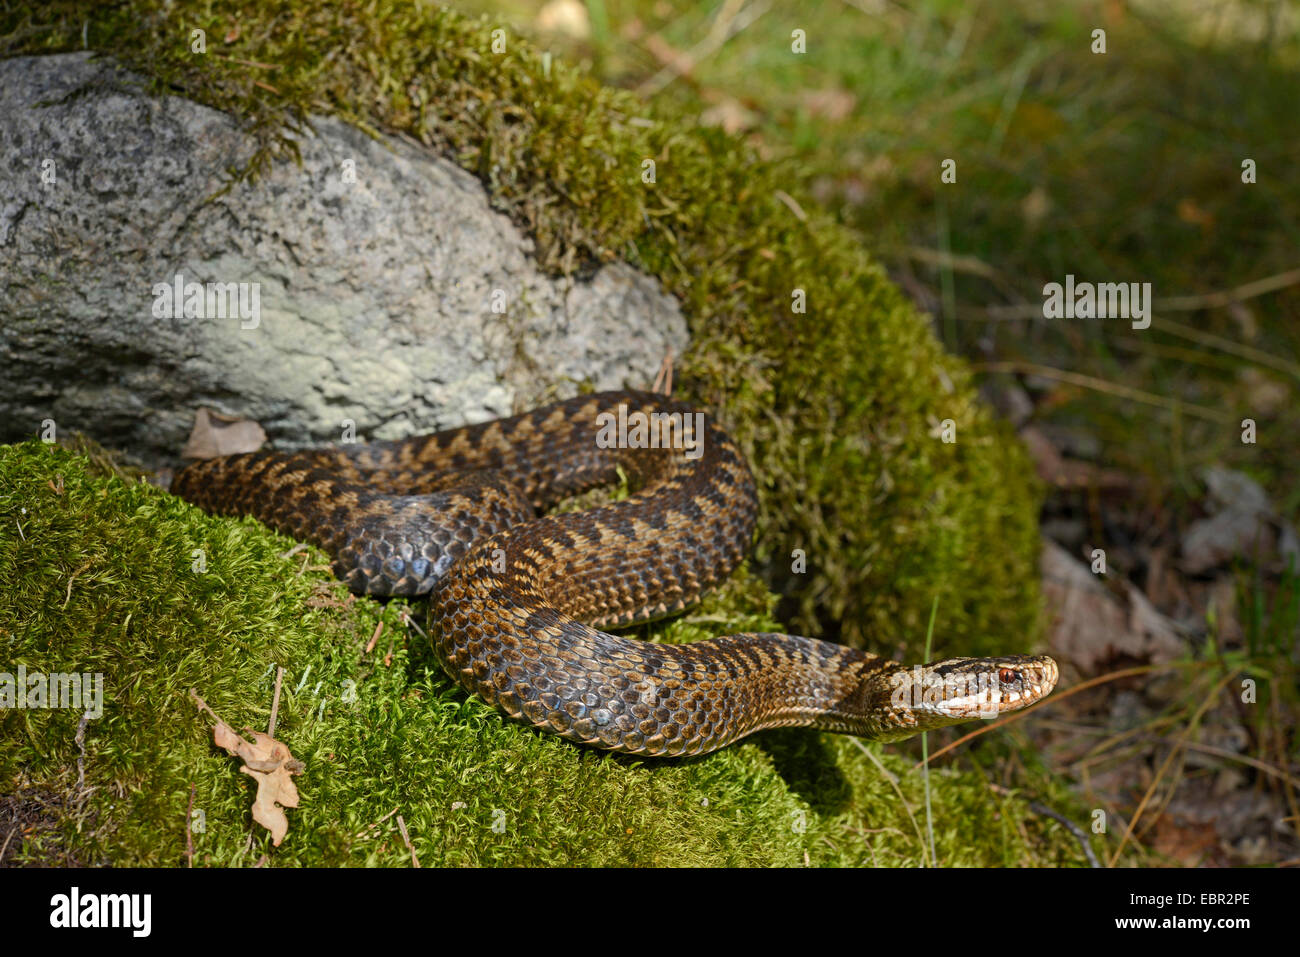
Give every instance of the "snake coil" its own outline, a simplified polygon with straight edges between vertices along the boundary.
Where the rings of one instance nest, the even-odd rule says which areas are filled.
[[[331,554],[335,571],[355,592],[429,596],[429,632],[443,667],[456,682],[511,717],[586,745],[645,755],[707,754],[764,727],[804,726],[886,740],[1021,708],[1049,694],[1057,680],[1057,664],[1048,657],[958,658],[911,668],[866,652],[801,636],[766,633],[734,634],[681,646],[644,642],[605,631],[680,612],[725,579],[745,557],[758,507],[753,477],[736,444],[703,412],[653,393],[618,391],[579,397],[513,417],[397,441],[297,452],[259,452],[196,462],[177,473],[171,490],[213,514],[252,515],[285,534],[311,541]],[[540,515],[566,497],[617,480],[621,469],[635,491],[623,501],[583,511]]]

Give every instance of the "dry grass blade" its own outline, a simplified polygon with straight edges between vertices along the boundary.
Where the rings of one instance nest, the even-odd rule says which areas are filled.
[[[1270,293],[1300,283],[1300,267],[1247,283],[1230,290],[1200,295],[1181,296],[1158,299],[1154,302],[1155,307],[1162,310],[1183,311],[1220,307]]]
[[[1203,701],[1191,718],[1157,771],[1151,783],[1131,818],[1118,846],[1109,859],[1107,866],[1114,867],[1125,846],[1131,838],[1144,811],[1175,758],[1183,753],[1186,741],[1199,724],[1201,718],[1215,700],[1222,689],[1236,676],[1236,672],[1232,672],[1220,679]]]
[[[1156,317],[1152,318],[1152,327],[1173,335],[1190,340],[1293,376],[1300,380],[1300,365],[1283,359],[1264,351],[1240,344],[1228,339],[1166,319]]]
[[[1289,788],[1300,788],[1300,780],[1290,775],[1282,768],[1261,760],[1242,754],[1213,746],[1192,742],[1187,742],[1182,746],[1188,750],[1246,765],[1281,781]],[[1146,736],[1147,740],[1158,743],[1164,739],[1158,736]]]
[[[851,738],[853,742],[873,764],[881,775],[888,781],[898,798],[899,804],[905,811],[915,830],[918,841],[921,845],[923,860],[927,855],[927,842],[918,822],[910,806],[901,792],[896,776],[887,770],[877,756],[872,752],[856,738]]]
[[[668,59],[662,69],[637,87],[637,95],[648,98],[659,92],[680,76],[687,76],[696,64],[716,52],[732,37],[741,32],[767,12],[771,2],[759,2],[746,7],[744,0],[726,0],[706,37],[688,52]]]
[[[979,363],[972,363],[972,369],[979,372],[1035,375],[1055,380],[1182,413],[1220,424],[1233,424],[1237,421],[1234,415],[1118,384],[1090,376],[1028,362],[1011,360]]]

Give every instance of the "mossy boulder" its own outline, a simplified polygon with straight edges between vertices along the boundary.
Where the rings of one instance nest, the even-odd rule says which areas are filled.
[[[133,0],[107,4],[57,1],[22,13],[0,12],[1,55],[103,50],[156,84],[238,117],[258,145],[235,180],[293,160],[294,130],[320,111],[362,128],[413,137],[478,175],[496,206],[530,231],[541,268],[561,276],[620,259],[653,276],[683,304],[693,346],[677,363],[677,392],[719,412],[748,452],[763,495],[757,562],[697,612],[640,632],[648,640],[687,641],[733,630],[794,628],[917,657],[936,601],[935,653],[1026,650],[1037,633],[1037,488],[1021,448],[976,400],[969,373],[848,234],[802,199],[797,171],[760,161],[742,142],[647,108],[513,37],[495,52],[491,24],[395,0],[355,8],[270,0],[251,10],[232,4]],[[887,749],[809,731],[768,732],[705,759],[648,763],[581,749],[507,721],[448,683],[400,604],[350,598],[327,574],[323,557],[248,521],[211,518],[151,486],[88,473],[85,459],[33,442],[0,449],[0,639],[28,670],[104,673],[105,713],[81,730],[73,710],[0,712],[0,814],[34,816],[20,859],[177,864],[185,860],[183,826],[192,789],[205,829],[195,836],[195,863],[252,863],[271,846],[249,822],[250,783],[211,742],[210,723],[189,700],[191,686],[234,727],[265,728],[276,667],[286,669],[277,733],[303,762],[302,801],[274,863],[409,863],[392,814],[402,816],[420,863],[915,864],[930,859],[920,810],[925,779],[902,747]],[[1021,865],[1081,861],[1079,847],[1058,825],[987,789],[982,767],[1017,744],[1002,733],[971,754],[974,768],[930,770],[938,863]],[[1021,780],[1064,808],[1071,802],[1032,758]],[[194,30],[204,30],[208,53],[194,53]],[[769,583],[785,592],[779,622]]]
[[[23,822],[22,835],[6,852],[16,862],[179,865],[187,861],[185,820],[191,814],[194,865],[251,865],[265,854],[275,865],[409,864],[412,849],[422,865],[708,864],[920,864],[928,860],[924,813],[925,777],[901,751],[804,730],[766,732],[707,758],[647,762],[585,749],[504,719],[443,676],[424,637],[404,623],[405,603],[355,599],[328,575],[324,557],[251,521],[214,518],[146,483],[96,475],[86,457],[34,441],[0,448],[0,639],[9,672],[103,674],[102,714],[79,729],[80,708],[0,710],[0,823]],[[937,861],[951,865],[1081,864],[1080,847],[1057,823],[1031,814],[1023,799],[992,794],[982,771],[1015,743],[1001,736],[976,753],[974,770],[930,770]],[[266,730],[277,667],[284,670],[276,734],[306,766],[297,780],[302,799],[280,848],[249,819],[253,784],[212,741],[212,721],[191,701],[192,688],[231,726]],[[772,628],[769,594],[751,575],[742,573],[694,615],[641,632],[648,639],[688,642],[721,630]],[[1033,762],[1022,779],[1061,808],[1072,800]],[[408,850],[395,818],[401,815],[411,842]]]
[[[33,9],[0,12],[0,56],[84,49],[105,51],[157,84],[237,117],[259,145],[235,177],[255,176],[296,155],[295,133],[312,113],[327,112],[360,127],[409,136],[449,156],[482,179],[494,204],[531,232],[542,268],[568,274],[620,257],[654,276],[683,303],[693,347],[679,362],[678,391],[720,412],[750,455],[763,495],[756,567],[787,596],[782,616],[795,629],[917,655],[930,609],[937,599],[936,652],[1026,651],[1038,629],[1036,486],[1027,458],[1012,437],[977,400],[965,365],[944,352],[924,320],[846,231],[800,198],[798,170],[760,161],[744,143],[676,116],[650,115],[646,106],[512,36],[504,25],[398,0],[356,6],[269,0],[254,7],[225,2],[56,0]],[[777,31],[771,41],[788,48],[788,37]]]

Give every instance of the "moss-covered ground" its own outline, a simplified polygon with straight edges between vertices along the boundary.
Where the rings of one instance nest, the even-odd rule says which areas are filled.
[[[274,865],[409,865],[412,849],[422,865],[762,865],[922,864],[930,861],[924,803],[925,775],[905,748],[888,749],[806,730],[768,732],[703,759],[647,762],[585,749],[511,722],[462,692],[441,673],[425,639],[404,621],[405,603],[352,598],[330,575],[320,552],[300,549],[252,520],[216,519],[142,481],[104,475],[83,456],[35,441],[0,448],[0,639],[9,671],[103,673],[104,710],[77,741],[78,709],[0,710],[0,815],[22,833],[7,851],[14,861],[174,865],[187,863],[186,824],[193,788],[194,865],[253,865],[265,854]],[[1011,782],[1080,820],[1082,813],[1042,767],[1020,763],[1015,726],[987,735],[963,768],[930,770],[935,858],[940,865],[1081,864],[1081,847],[1059,824],[1030,812],[1023,792],[999,796],[987,782]],[[190,700],[191,687],[231,726],[266,730],[277,667],[284,670],[276,733],[306,765],[298,781],[303,800],[279,849],[250,820],[253,784],[211,740],[211,722]],[[731,630],[773,628],[770,593],[743,572],[691,615],[640,631],[648,640],[687,641]],[[397,816],[404,821],[412,848],[401,838]]]

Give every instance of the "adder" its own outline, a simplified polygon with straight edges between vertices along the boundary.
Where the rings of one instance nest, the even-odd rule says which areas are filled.
[[[195,462],[176,474],[172,491],[214,514],[254,516],[281,532],[316,543],[331,555],[335,572],[357,593],[429,596],[429,632],[442,667],[460,685],[509,716],[576,742],[645,756],[702,755],[767,727],[805,726],[884,740],[1023,708],[1051,693],[1059,674],[1052,658],[1035,656],[955,658],[910,668],[871,653],[808,637],[770,633],[733,634],[684,645],[653,644],[609,631],[683,611],[734,571],[750,545],[758,507],[754,479],[738,447],[706,413],[656,393],[617,391],[578,397],[516,416],[407,439],[300,452],[265,451]],[[580,511],[544,514],[561,499],[617,480],[621,470],[634,491],[622,501]]]

